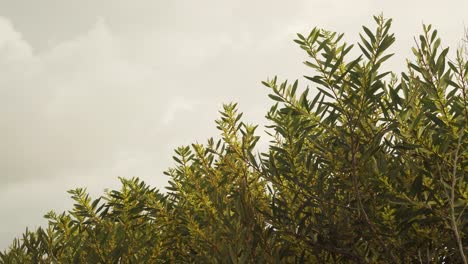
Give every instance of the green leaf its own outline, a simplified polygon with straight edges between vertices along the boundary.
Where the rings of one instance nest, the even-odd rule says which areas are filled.
[[[445,123],[442,120],[432,113],[426,113],[426,116],[430,119],[437,125],[441,127],[445,127]]]
[[[284,99],[279,96],[271,94],[268,95],[268,96],[275,101],[282,102],[284,102]]]
[[[367,27],[364,26],[362,27],[365,32],[370,39],[371,41],[371,43],[375,43],[376,41],[375,37],[372,33]]]

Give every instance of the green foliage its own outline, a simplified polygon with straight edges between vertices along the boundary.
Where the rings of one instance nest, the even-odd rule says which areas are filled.
[[[309,96],[309,88],[300,91],[298,82],[279,82],[276,77],[263,83],[271,90],[270,98],[275,102],[268,113],[270,142],[268,151],[259,154],[254,151],[259,138],[255,133],[256,127],[243,123],[236,104],[225,105],[216,123],[222,139],[178,148],[174,157],[176,165],[166,173],[171,179],[164,195],[137,179],[121,179],[122,189],[108,192],[98,199],[91,199],[83,188],[69,191],[75,204],[71,212],[59,214],[47,213],[48,227],[26,232],[0,255],[0,263],[162,263],[170,262],[227,263],[466,263],[468,239],[467,120],[468,63],[461,48],[453,61],[448,58],[448,48],[442,48],[436,30],[426,25],[413,50],[415,57],[401,75],[381,71],[383,63],[393,55],[386,52],[395,40],[390,31],[391,21],[377,16],[375,30],[364,27],[358,45],[361,56],[350,56],[353,46],[343,42],[343,35],[315,28],[306,36],[299,34],[296,42],[309,55],[305,65],[311,68],[311,75],[305,77],[314,89],[314,96]]]

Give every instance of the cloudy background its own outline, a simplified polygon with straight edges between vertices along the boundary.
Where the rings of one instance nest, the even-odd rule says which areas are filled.
[[[463,27],[468,24],[468,1],[386,1],[380,0],[344,1],[331,0],[299,1],[197,1],[161,0],[157,1],[93,0],[41,0],[0,0],[0,250],[4,248],[28,226],[33,228],[46,223],[41,217],[49,210],[64,211],[73,205],[65,190],[85,185],[95,197],[106,188],[119,187],[117,176],[138,176],[154,186],[164,187],[168,179],[161,173],[172,165],[172,150],[176,147],[217,135],[214,123],[223,102],[237,101],[248,122],[265,124],[263,117],[268,109],[267,90],[259,82],[275,75],[282,79],[298,79],[308,71],[301,63],[306,57],[292,41],[296,32],[306,32],[315,26],[346,33],[345,37],[348,42],[355,42],[361,25],[373,23],[372,16],[381,12],[394,19],[393,31],[398,39],[392,51],[399,53],[390,62],[390,68],[400,71],[405,58],[409,56],[414,34],[421,33],[421,23],[432,23],[439,31],[445,45],[458,46],[463,33]]]

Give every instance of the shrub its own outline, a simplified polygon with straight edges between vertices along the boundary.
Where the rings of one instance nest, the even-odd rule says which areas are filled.
[[[396,38],[390,32],[391,21],[377,15],[375,31],[364,26],[358,45],[360,54],[357,58],[350,55],[353,46],[342,41],[343,35],[316,28],[306,35],[298,34],[297,44],[307,53],[311,75],[306,77],[315,94],[309,97],[309,88],[301,89],[297,80],[292,83],[278,81],[276,77],[263,83],[271,90],[269,96],[274,102],[266,117],[271,122],[269,151],[257,154],[254,146],[260,138],[255,134],[256,126],[243,123],[236,104],[225,105],[216,124],[221,134],[220,140],[209,139],[206,145],[197,144],[178,148],[174,157],[176,165],[165,173],[171,178],[165,194],[136,179],[121,179],[122,189],[109,192],[93,201],[83,189],[69,191],[75,204],[71,211],[62,214],[48,213],[49,227],[26,232],[0,255],[0,260],[5,263],[149,263],[172,262],[223,263],[276,263],[280,262],[333,263],[363,262],[376,263],[466,263],[468,216],[467,151],[468,135],[467,130],[468,110],[467,106],[468,64],[461,48],[453,61],[448,59],[448,48],[442,48],[436,30],[426,25],[413,51],[415,56],[404,73],[382,72],[382,64],[393,55],[386,52]]]

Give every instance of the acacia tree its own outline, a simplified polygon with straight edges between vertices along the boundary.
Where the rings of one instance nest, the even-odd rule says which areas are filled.
[[[404,73],[381,72],[381,65],[393,55],[386,52],[396,38],[390,32],[391,21],[377,15],[375,31],[364,26],[358,45],[360,56],[350,56],[353,46],[342,41],[344,35],[316,28],[295,40],[309,57],[305,63],[312,71],[306,78],[310,87],[301,89],[297,80],[292,83],[278,81],[276,77],[263,83],[271,90],[269,97],[275,102],[265,117],[271,122],[268,130],[271,139],[268,151],[256,155],[255,146],[259,139],[255,134],[256,127],[243,123],[236,104],[225,105],[216,124],[221,133],[220,139],[178,148],[174,157],[176,165],[166,173],[171,179],[164,195],[137,179],[121,179],[123,188],[109,192],[93,201],[82,188],[70,191],[75,204],[71,211],[58,215],[52,212],[46,215],[49,220],[49,227],[27,232],[0,255],[0,261],[6,263],[157,263],[161,262],[260,263],[298,262],[319,263],[466,263],[468,239],[467,129],[468,111],[467,102],[468,64],[460,48],[454,60],[448,59],[448,48],[441,48],[441,41],[431,26],[425,26],[413,52],[415,56]],[[315,96],[308,96],[311,88]]]

